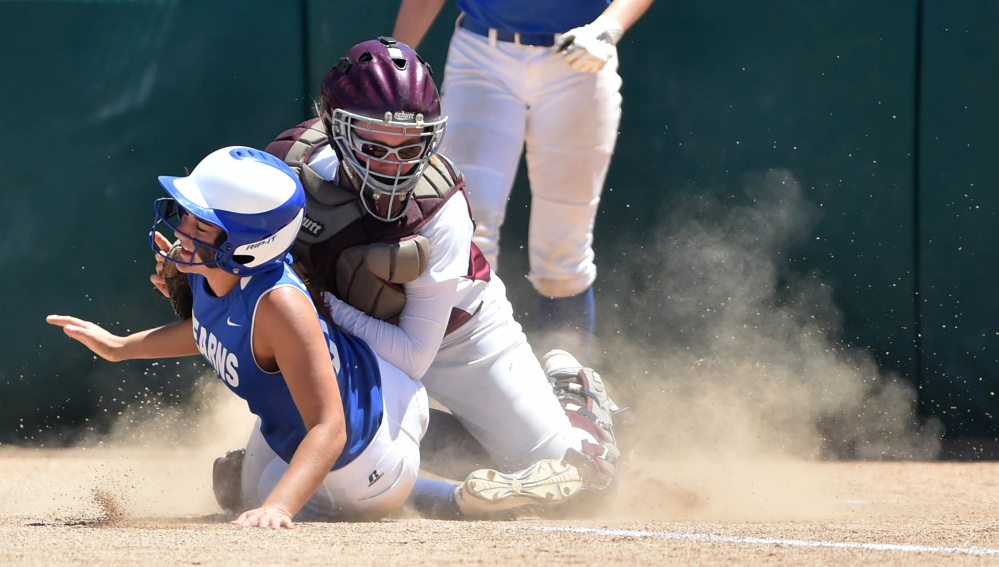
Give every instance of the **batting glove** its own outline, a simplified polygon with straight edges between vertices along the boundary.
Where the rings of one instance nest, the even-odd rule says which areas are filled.
[[[615,56],[616,51],[615,46],[623,33],[622,25],[611,16],[601,15],[590,24],[570,30],[561,36],[552,48],[552,53],[562,53],[567,63],[576,71],[595,73],[601,70],[610,59]]]

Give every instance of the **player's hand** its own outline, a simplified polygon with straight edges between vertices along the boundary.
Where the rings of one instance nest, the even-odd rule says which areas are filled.
[[[293,529],[295,526],[292,521],[291,516],[279,508],[271,507],[262,507],[244,512],[237,518],[229,523],[244,527],[255,527],[275,529],[286,528]]]
[[[154,254],[155,262],[155,273],[150,276],[150,281],[163,296],[169,298],[170,296],[163,274],[163,263],[166,261],[162,255],[158,254]],[[170,249],[172,244],[163,234],[157,231],[154,235],[154,239],[156,244],[164,253]]]
[[[552,48],[552,53],[561,53],[569,65],[577,71],[595,73],[601,70],[616,53],[615,46],[623,33],[623,29],[620,23],[610,16],[602,15],[591,23],[568,31],[559,38]]]
[[[117,362],[122,359],[116,354],[123,341],[122,337],[110,333],[95,323],[70,316],[58,315],[53,315],[46,316],[46,321],[51,324],[62,327],[66,335],[82,343],[99,356],[111,362]]]

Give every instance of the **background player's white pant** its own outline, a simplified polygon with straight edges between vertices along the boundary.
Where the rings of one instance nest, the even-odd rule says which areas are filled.
[[[494,268],[497,264],[499,233],[523,147],[526,143],[528,173],[532,195],[529,234],[530,281],[541,294],[552,297],[566,297],[584,292],[596,278],[592,246],[594,218],[616,140],[621,114],[620,80],[616,56],[598,73],[573,71],[560,54],[551,54],[548,47],[519,46],[509,42],[498,42],[458,28],[450,44],[442,88],[443,112],[450,117],[441,152],[454,160],[467,179],[466,187],[476,225],[474,240]]]
[[[446,406],[493,458],[498,468],[507,472],[523,469],[541,459],[562,458],[568,448],[580,449],[582,440],[597,442],[588,432],[572,427],[563,409],[553,394],[544,371],[516,321],[502,281],[494,273],[482,296],[482,306],[468,322],[445,338],[423,381],[438,402]]]
[[[421,382],[412,380],[397,368],[378,358],[381,373],[384,410],[382,422],[372,441],[357,458],[344,467],[331,472],[313,496],[295,518],[301,520],[373,520],[390,514],[404,503],[416,480],[420,464],[419,444],[427,428],[429,417],[428,397]],[[262,436],[258,419],[251,434],[243,464],[241,493],[244,505],[249,508],[259,507],[276,485],[289,466],[271,450]]]

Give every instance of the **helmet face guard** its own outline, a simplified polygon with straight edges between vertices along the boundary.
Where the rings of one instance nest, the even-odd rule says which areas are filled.
[[[367,212],[378,219],[388,222],[396,220],[405,215],[415,187],[432,157],[436,153],[443,138],[447,118],[426,122],[422,115],[413,116],[410,121],[397,121],[388,111],[382,119],[374,119],[337,108],[332,115],[332,138],[341,157],[356,175],[362,198],[361,203]],[[386,127],[407,138],[414,138],[419,141],[396,147],[388,146],[368,139],[372,133],[384,133]],[[389,173],[380,173],[372,170],[373,163],[381,165],[380,171]]]
[[[155,216],[153,226],[149,234],[150,244],[156,254],[168,261],[181,265],[196,266],[202,265],[214,267],[218,267],[218,258],[222,256],[222,251],[216,246],[200,241],[195,237],[184,232],[179,228],[184,216],[190,213],[181,206],[172,198],[161,198],[154,201],[154,210]],[[164,232],[164,227],[175,234],[180,234],[194,243],[191,260],[187,261],[169,256],[167,252],[160,249],[155,242],[155,233],[159,231]],[[227,240],[224,230],[216,244],[220,244]],[[211,260],[203,259],[203,256],[211,256]]]
[[[327,75],[322,84],[319,113],[331,143],[360,193],[362,204],[367,212],[379,220],[391,222],[404,216],[415,186],[443,139],[447,118],[441,115],[439,95],[430,67],[412,48],[391,38],[380,37],[354,46]],[[374,132],[396,134],[415,140],[393,148],[370,138]]]
[[[155,218],[149,236],[151,248],[166,260],[185,265],[211,265],[238,276],[249,276],[280,266],[296,238],[304,216],[305,193],[296,174],[278,158],[258,150],[242,147],[230,147],[215,151],[199,163],[188,177],[162,176],[158,179],[171,197],[159,199],[154,203]],[[195,246],[191,261],[181,261],[170,257],[156,245],[155,236],[161,224],[193,241]],[[190,214],[199,220],[219,227],[223,232],[215,243],[202,242],[178,229],[185,214]]]

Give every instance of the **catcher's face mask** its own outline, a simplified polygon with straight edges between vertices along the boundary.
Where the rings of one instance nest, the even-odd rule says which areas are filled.
[[[388,37],[381,37],[360,43],[349,49],[325,78],[320,89],[319,113],[330,141],[362,196],[361,202],[367,213],[382,221],[391,222],[404,216],[414,188],[442,140],[447,118],[441,115],[440,97],[429,65],[409,46]],[[398,129],[406,140],[390,144],[371,136],[384,128]]]
[[[412,197],[412,192],[432,157],[437,151],[443,137],[446,122],[446,118],[427,123],[419,113],[409,121],[396,119],[389,111],[383,119],[372,119],[339,109],[333,112],[333,139],[342,158],[359,178],[362,196],[361,202],[367,212],[379,220],[390,222],[402,217]],[[386,211],[379,207],[383,197],[387,198]]]

